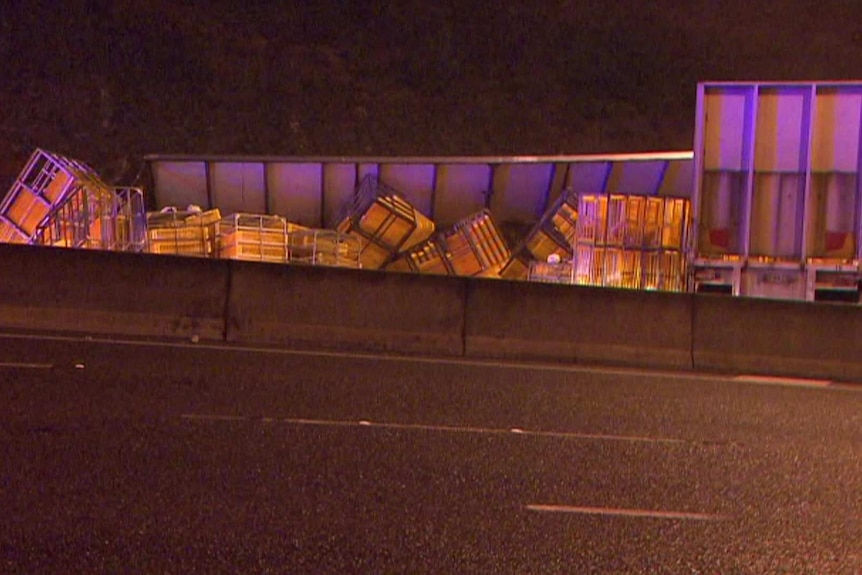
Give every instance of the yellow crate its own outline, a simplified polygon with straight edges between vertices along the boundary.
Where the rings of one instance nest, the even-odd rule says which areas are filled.
[[[4,220],[0,220],[0,243],[13,243],[24,244],[28,243],[28,238],[16,227]]]
[[[337,230],[343,233],[354,232],[371,240],[379,246],[393,254],[406,251],[426,240],[432,235],[435,229],[434,223],[417,210],[405,200],[396,194],[378,196],[360,213],[353,213],[339,223]]]
[[[39,226],[47,217],[51,211],[51,207],[44,199],[27,188],[22,186],[16,186],[13,192],[15,195],[11,203],[8,207],[5,215],[10,221],[16,225],[29,237],[35,233]]]
[[[273,262],[284,262],[288,261],[288,251],[286,245],[275,245],[271,244],[248,242],[250,243],[238,243],[226,245],[221,245],[218,252],[218,257],[226,259],[238,259]]]
[[[202,243],[208,241],[212,235],[209,227],[181,227],[179,228],[151,228],[147,230],[148,239],[152,242],[182,242],[197,241]]]
[[[184,241],[168,241],[152,242],[147,245],[147,252],[154,254],[170,254],[185,255],[208,256],[211,252],[211,245],[197,241],[182,240]]]
[[[504,279],[513,280],[525,280],[529,278],[530,268],[531,263],[529,259],[523,256],[513,255],[506,264],[504,264],[500,272],[500,276]]]
[[[435,275],[448,275],[451,273],[447,263],[445,251],[440,241],[435,239],[431,239],[407,252],[387,266],[386,270],[397,271],[409,271],[419,273]]]

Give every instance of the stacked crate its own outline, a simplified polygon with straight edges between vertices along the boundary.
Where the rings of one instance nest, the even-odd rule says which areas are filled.
[[[340,267],[361,268],[360,253],[361,248],[359,239],[355,236],[325,229],[305,229],[290,231],[288,235],[289,262],[294,263]]]
[[[566,190],[532,229],[503,268],[500,275],[506,279],[526,279],[532,275],[531,268],[533,263],[544,264],[551,255],[565,260],[573,258],[572,248],[577,227],[577,196],[574,190]]]
[[[634,289],[681,291],[686,288],[685,260],[683,252],[690,211],[688,200],[677,198],[653,197],[617,194],[584,194],[579,199],[575,254],[575,282],[579,284]]]
[[[89,187],[79,186],[69,193],[62,202],[55,207],[36,232],[33,243],[46,246],[140,252],[144,249],[146,235],[144,205],[142,191],[136,188],[114,188],[109,191],[100,187]]]
[[[147,249],[148,253],[206,257],[212,257],[215,251],[215,227],[221,216],[218,209],[202,211],[192,209],[184,211],[171,207],[167,207],[158,212],[147,212]]]
[[[347,214],[337,226],[337,232],[354,235],[360,241],[360,260],[363,268],[372,269],[382,268],[400,253],[407,251],[429,238],[434,232],[435,227],[433,222],[414,208],[395,190],[378,181],[375,176],[367,176],[360,184],[353,201],[348,207]]]
[[[288,236],[291,232],[308,229],[289,222],[281,216],[238,213],[230,215],[216,222],[217,254],[219,258],[284,263],[290,260]]]
[[[32,243],[40,227],[44,225],[50,214],[73,192],[85,190],[94,194],[104,193],[109,194],[110,189],[91,168],[78,161],[37,148],[32,155],[0,205],[0,242],[15,243]]]

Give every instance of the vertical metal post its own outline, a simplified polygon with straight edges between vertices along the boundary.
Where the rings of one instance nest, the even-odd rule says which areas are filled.
[[[808,240],[812,205],[812,195],[811,188],[813,165],[813,145],[817,106],[817,100],[818,84],[812,84],[809,95],[807,124],[802,135],[806,141],[804,169],[803,206],[803,212],[800,257],[800,265],[804,268],[807,257],[810,254]]]
[[[758,108],[760,93],[760,84],[754,84],[751,95],[750,122],[747,145],[748,159],[747,157],[745,195],[743,199],[744,216],[743,223],[743,244],[742,248],[743,263],[749,258],[753,197],[756,172],[756,155]]]
[[[319,177],[319,228],[326,228],[325,216],[326,210],[326,169],[328,164],[322,161],[319,164],[320,168]]]
[[[431,187],[430,210],[428,217],[433,220],[435,218],[436,208],[436,203],[438,179],[438,172],[440,168],[440,164],[435,161],[432,165],[432,182]]]
[[[264,210],[265,214],[271,214],[272,210],[270,196],[269,170],[271,162],[263,161],[261,162],[263,173],[263,183],[264,205]]]
[[[216,208],[213,204],[213,193],[211,171],[211,166],[209,161],[204,161],[204,166],[205,184],[207,204],[207,211]]]

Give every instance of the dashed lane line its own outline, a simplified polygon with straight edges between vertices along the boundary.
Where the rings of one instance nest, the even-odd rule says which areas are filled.
[[[725,515],[675,511],[616,508],[571,506],[561,505],[535,504],[529,504],[524,507],[530,511],[546,513],[561,513],[633,518],[643,518],[690,521],[725,521],[731,518]]]
[[[212,414],[184,414],[180,417],[187,420],[208,421],[259,421],[270,424],[275,423],[294,425],[309,425],[339,427],[368,427],[386,429],[451,433],[467,433],[493,435],[519,435],[535,437],[603,441],[609,441],[666,444],[685,444],[685,440],[673,438],[632,435],[532,430],[520,428],[493,428],[469,426],[458,426],[423,424],[411,424],[384,422],[373,422],[365,419],[356,421],[294,418],[253,417]]]

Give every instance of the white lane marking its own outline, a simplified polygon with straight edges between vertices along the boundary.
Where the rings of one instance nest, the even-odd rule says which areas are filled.
[[[656,510],[613,508],[569,506],[561,505],[529,504],[524,507],[531,511],[551,513],[564,513],[607,516],[641,518],[649,518],[698,521],[725,521],[731,518],[725,515],[700,513]]]
[[[486,367],[497,367],[522,370],[631,376],[636,377],[659,377],[669,380],[716,382],[735,382],[758,385],[774,379],[767,376],[739,376],[683,371],[671,371],[649,368],[543,363],[474,359],[451,357],[430,357],[352,352],[299,350],[214,343],[192,344],[184,342],[176,342],[102,338],[90,336],[48,336],[0,332],[0,338],[12,339],[79,342],[114,345],[242,352],[275,355],[344,358],[397,362]],[[805,388],[862,392],[862,386],[856,384],[797,379],[795,381],[807,383],[798,385]]]
[[[0,368],[30,369],[52,369],[54,364],[33,363],[11,362],[0,362]]]
[[[753,375],[745,375],[734,376],[733,380],[739,382],[766,385],[793,386],[794,387],[828,387],[834,383],[830,380],[823,380],[799,378],[775,376]]]
[[[248,421],[250,418],[243,416],[215,415],[182,414],[181,418],[190,420],[233,421]]]
[[[364,420],[353,421],[298,418],[286,418],[229,416],[214,414],[183,414],[182,419],[205,421],[256,421],[260,420],[270,423],[279,423],[297,425],[308,425],[342,427],[349,426],[367,427],[414,431],[428,431],[452,433],[468,433],[494,435],[512,434],[536,437],[585,440],[611,441],[668,444],[684,444],[685,440],[675,438],[584,433],[575,432],[533,431],[516,428],[507,429],[464,426],[455,426],[420,424],[410,424],[375,422]]]

